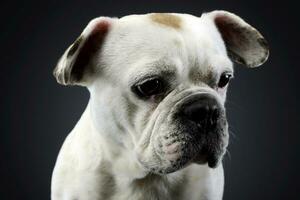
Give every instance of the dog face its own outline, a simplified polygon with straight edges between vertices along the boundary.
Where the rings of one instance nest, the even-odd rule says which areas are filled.
[[[91,21],[81,35],[66,51],[60,60],[54,72],[58,82],[65,85],[80,85],[87,86],[91,94],[90,105],[93,123],[105,139],[115,144],[115,149],[122,149],[131,153],[142,167],[148,171],[161,174],[173,172],[182,168],[193,162],[201,164],[206,163],[212,168],[218,166],[226,150],[228,142],[228,127],[224,106],[228,84],[233,75],[232,60],[250,67],[260,66],[268,58],[268,50],[266,42],[260,33],[236,15],[225,11],[215,11],[204,14],[200,17],[184,14],[173,14],[153,13],[145,15],[131,15],[118,19],[101,17]]]

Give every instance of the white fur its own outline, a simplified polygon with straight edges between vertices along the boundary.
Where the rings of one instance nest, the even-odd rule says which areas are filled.
[[[190,200],[207,199],[218,200],[222,198],[224,182],[222,165],[215,169],[211,169],[204,165],[202,166],[193,164],[186,168],[177,172],[166,175],[159,180],[156,179],[152,184],[149,180],[143,187],[139,187],[134,183],[135,179],[143,179],[145,176],[136,162],[131,161],[132,157],[128,155],[128,152],[121,150],[119,146],[113,143],[107,143],[107,141],[101,138],[101,134],[96,131],[91,119],[90,106],[88,105],[80,120],[68,136],[65,141],[61,149],[53,172],[52,185],[52,193],[51,198],[54,200],[58,199],[63,200],[77,199],[92,200],[103,199],[103,193],[111,187],[111,183],[107,182],[107,173],[111,173],[116,178],[116,190],[110,199],[161,199],[192,199]],[[178,190],[175,193],[173,187]],[[117,149],[121,151],[112,152]],[[114,162],[109,163],[110,160]]]
[[[204,84],[190,79],[189,74],[191,69],[204,74],[211,70],[216,76],[226,69],[232,71],[232,63],[227,55],[226,48],[220,34],[209,15],[201,18],[186,14],[174,14],[181,19],[181,31],[165,26],[160,26],[152,22],[147,15],[132,15],[110,21],[111,27],[102,46],[100,53],[95,56],[93,62],[98,70],[89,78],[87,86],[91,96],[86,109],[77,124],[66,139],[61,149],[53,172],[51,194],[52,200],[95,200],[110,199],[114,200],[125,199],[147,199],[152,200],[157,199],[222,200],[224,180],[222,163],[214,170],[205,165],[192,164],[185,168],[166,175],[152,175],[138,160],[138,153],[144,160],[156,162],[158,158],[154,155],[151,146],[154,141],[153,130],[166,124],[162,118],[166,118],[174,105],[185,95],[183,91],[203,91],[211,93],[224,105],[226,94],[226,89],[215,91]],[[135,77],[138,77],[149,71],[163,70],[174,70],[177,75],[175,82],[177,90],[169,94],[167,98],[157,107],[136,99],[128,87]],[[132,122],[129,122],[126,103],[129,99],[135,102],[138,108]],[[93,20],[83,32],[84,37],[88,35],[97,20]],[[58,66],[59,72],[63,70],[67,62],[65,53]],[[143,126],[142,118],[146,116],[151,110],[155,110],[147,120],[147,126]],[[168,64],[157,66],[153,64],[160,60]],[[118,126],[116,122],[122,125],[123,130]]]

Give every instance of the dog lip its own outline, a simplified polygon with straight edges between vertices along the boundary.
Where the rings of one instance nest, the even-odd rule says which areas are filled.
[[[201,149],[192,160],[192,162],[199,164],[205,164],[207,163],[209,168],[215,168],[219,166],[221,160],[222,160],[223,155],[222,151],[223,152],[226,150],[224,149],[220,151],[212,149],[207,149],[207,147],[202,147]]]
[[[212,168],[216,168],[218,166],[219,160],[217,157],[218,156],[208,156],[207,162],[209,167]]]
[[[216,168],[218,166],[220,158],[217,158],[220,156],[215,155],[211,155],[201,154],[197,156],[193,159],[194,164],[195,163],[200,164],[205,164],[207,163],[210,168]]]

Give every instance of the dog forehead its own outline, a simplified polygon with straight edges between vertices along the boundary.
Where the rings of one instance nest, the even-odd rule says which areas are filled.
[[[202,66],[212,66],[217,60],[221,61],[226,60],[227,55],[224,43],[215,27],[199,18],[188,14],[166,13],[152,13],[143,15],[131,15],[120,18],[116,27],[112,30],[105,49],[106,56],[103,57],[107,60],[110,58],[108,62],[111,67],[113,65],[110,70],[117,71],[118,74],[125,70],[125,74],[131,66],[136,66],[137,62],[142,68],[144,60],[147,64],[152,61],[157,63],[157,60],[180,60],[181,64],[185,70],[189,68],[197,69],[195,65],[201,66],[200,70],[206,71],[211,69]],[[222,66],[222,64],[217,63],[216,66]],[[224,57],[225,59],[214,59]]]

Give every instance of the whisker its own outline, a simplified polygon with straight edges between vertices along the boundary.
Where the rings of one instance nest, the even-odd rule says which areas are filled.
[[[231,158],[231,154],[228,149],[226,149],[226,153],[225,154],[228,158],[230,161],[232,157]]]

